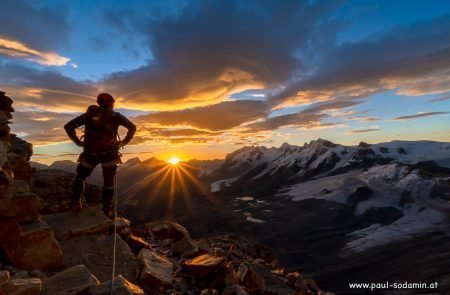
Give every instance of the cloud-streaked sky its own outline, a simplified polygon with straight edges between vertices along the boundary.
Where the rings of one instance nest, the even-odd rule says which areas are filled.
[[[344,144],[356,144],[360,141],[372,142],[422,139],[450,141],[450,2],[446,0],[426,1],[389,0],[319,1],[205,1],[201,0],[168,1],[81,1],[5,0],[0,2],[0,90],[6,91],[15,101],[16,113],[12,130],[35,145],[36,160],[49,162],[76,153],[80,150],[69,142],[62,128],[63,124],[95,102],[96,94],[106,90],[118,99],[115,107],[138,125],[137,137],[126,150],[128,157],[139,155],[143,158],[154,156],[166,159],[174,153],[183,158],[223,158],[225,154],[243,145],[279,146],[284,142],[299,144],[320,137]]]

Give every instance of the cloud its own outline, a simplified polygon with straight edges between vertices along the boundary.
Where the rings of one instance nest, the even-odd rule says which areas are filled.
[[[299,127],[299,130],[305,130],[309,131],[314,130],[320,130],[334,128],[340,128],[345,127],[345,125],[339,122],[335,122],[325,123],[320,122],[316,124],[307,125]]]
[[[0,38],[13,41],[18,41],[40,52],[50,52],[57,49],[68,46],[71,28],[69,24],[70,14],[70,7],[68,3],[54,1],[50,6],[40,1],[2,0],[0,3]],[[56,57],[48,57],[47,58],[53,59]]]
[[[326,23],[328,14],[337,6],[335,1],[312,3],[308,1],[284,1],[282,6],[275,2],[254,2],[220,1],[212,2],[194,1],[174,17],[153,18],[144,23],[141,18],[135,25],[132,19],[122,19],[116,26],[123,27],[124,32],[129,31],[130,27],[139,29],[146,35],[154,59],[147,65],[132,71],[113,73],[103,80],[104,85],[126,99],[125,103],[131,108],[137,105],[151,109],[163,110],[202,106],[219,102],[225,100],[230,94],[251,88],[256,89],[277,87],[283,84],[304,66],[295,55],[296,48],[306,42],[318,25],[318,19]]]
[[[450,95],[446,95],[448,96],[444,96],[442,97],[436,98],[429,100],[429,102],[433,102],[431,103],[445,101],[450,100]]]
[[[159,128],[161,129],[156,129],[150,132],[153,136],[168,137],[185,137],[192,136],[205,135],[212,136],[210,135],[215,135],[217,133],[202,130],[192,129],[171,129]]]
[[[31,48],[24,44],[18,41],[14,41],[0,38],[0,55],[5,55],[11,57],[17,57],[26,59],[30,61],[35,62],[41,65],[48,66],[62,66],[67,65],[70,60],[70,58],[63,57],[54,52],[40,52],[36,50]]]
[[[273,130],[287,126],[298,127],[302,129],[318,129],[332,126],[320,122],[324,119],[332,117],[332,112],[337,111],[363,103],[365,100],[335,100],[337,101],[315,103],[308,108],[302,111],[296,113],[276,116],[274,117],[268,117],[261,121],[253,123],[247,125],[245,132],[257,132]],[[343,124],[335,123],[327,123],[330,124],[338,124],[335,126],[340,126]]]
[[[326,118],[326,115],[322,114],[317,114],[300,112],[298,113],[284,115],[268,118],[261,122],[257,122],[246,126],[247,128],[244,132],[252,133],[256,132],[277,130],[276,129],[287,126],[303,127],[312,126],[317,126],[322,119]]]
[[[375,34],[360,42],[346,43],[317,52],[317,62],[315,73],[288,85],[283,91],[273,94],[269,100],[274,106],[281,105],[294,105],[316,100],[345,99],[353,97],[366,97],[377,92],[387,90],[393,90],[400,94],[411,95],[419,95],[449,91],[450,82],[450,15],[448,15],[434,20],[416,23],[409,26],[397,27],[385,33]]]
[[[350,131],[350,133],[355,134],[363,133],[372,132],[381,131],[381,129],[379,128],[370,128],[366,129],[358,129]]]
[[[347,117],[343,117],[343,119],[351,121],[354,121],[367,122],[365,123],[378,121],[381,119],[379,117],[361,116],[345,116]]]
[[[238,101],[228,101],[208,106],[182,110],[176,111],[163,111],[137,117],[135,121],[143,125],[147,124],[152,128],[155,124],[168,127],[173,126],[191,126],[199,129],[203,129],[211,131],[218,131],[230,129],[238,126],[247,122],[266,117],[269,112],[264,101],[240,100]]]
[[[95,98],[99,92],[98,86],[89,81],[80,82],[52,70],[40,70],[15,64],[0,62],[0,89],[7,92],[13,97],[15,104],[22,108],[33,109],[44,109],[48,111],[61,112],[73,111],[78,112],[85,111],[89,104],[95,104]]]
[[[425,113],[420,113],[412,115],[402,116],[394,118],[392,119],[395,120],[409,120],[417,118],[428,117],[432,116],[449,114],[449,112],[423,112]]]
[[[69,141],[69,140],[63,128],[64,124],[75,117],[74,115],[70,114],[47,112],[15,112],[13,117],[12,132],[20,134],[22,138],[30,142],[35,145],[44,145],[49,144]]]

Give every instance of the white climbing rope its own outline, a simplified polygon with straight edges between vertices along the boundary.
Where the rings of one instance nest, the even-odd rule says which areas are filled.
[[[113,197],[114,199],[113,203],[114,215],[114,231],[113,254],[112,273],[111,286],[110,291],[110,295],[113,295],[114,282],[116,269],[116,255],[117,235],[117,181],[117,177],[120,167],[118,164],[114,179],[114,193]]]

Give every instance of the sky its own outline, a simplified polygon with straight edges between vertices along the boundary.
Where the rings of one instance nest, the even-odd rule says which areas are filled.
[[[186,0],[122,1],[2,0],[0,4],[0,89],[14,99],[15,115],[11,130],[34,145],[34,160],[47,163],[63,159],[74,159],[81,150],[68,140],[62,126],[93,104],[98,93],[105,91],[116,97],[116,110],[130,118],[139,127],[135,137],[123,152],[125,160],[132,157],[167,159],[174,155],[186,160],[224,158],[227,153],[246,145],[280,146],[284,142],[299,145],[318,138],[349,145],[397,140],[425,140],[450,141],[450,4],[449,0],[415,1],[411,0],[283,1],[222,1]]]

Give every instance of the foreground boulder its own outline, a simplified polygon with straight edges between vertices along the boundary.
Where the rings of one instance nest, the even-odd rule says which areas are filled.
[[[70,239],[61,241],[61,245],[64,255],[64,264],[68,266],[83,265],[101,281],[103,282],[111,279],[111,272],[113,265],[113,255],[114,235],[90,235],[86,236],[75,237]],[[134,255],[127,244],[119,235],[117,235],[116,246],[116,273],[122,275],[128,280],[133,282],[137,280],[139,269],[140,268],[139,261]]]
[[[113,286],[113,290],[112,290],[114,295],[144,295],[144,291],[138,286],[133,284],[126,280],[123,276],[119,275],[114,280]],[[111,280],[104,283],[90,291],[90,295],[111,295]]]
[[[130,234],[125,239],[125,240],[130,247],[132,251],[135,255],[138,255],[141,250],[145,248],[146,249],[151,249],[151,247],[147,241],[140,237]]]
[[[163,287],[168,287],[172,286],[173,282],[173,263],[166,257],[158,252],[147,249],[142,249],[138,256],[139,260],[140,260],[143,267],[140,278],[140,282],[150,288],[156,289]]]
[[[7,194],[3,196],[0,196],[0,218],[9,218],[13,217],[20,221],[38,221],[40,217],[39,211],[42,209],[42,204],[39,197],[35,194],[27,192],[16,192],[18,193]]]
[[[186,260],[183,265],[189,273],[195,276],[203,277],[223,266],[225,261],[225,257],[218,257],[205,254],[192,259]]]
[[[145,230],[153,234],[157,240],[171,240],[173,247],[173,251],[182,257],[185,258],[193,256],[200,250],[196,242],[192,240],[186,228],[177,223],[171,222],[153,222],[145,225]]]
[[[4,295],[40,295],[41,293],[42,283],[40,279],[34,278],[30,278],[26,279],[14,279],[9,281],[5,286],[1,288],[0,295],[2,291]]]
[[[45,280],[44,279],[42,293],[44,295],[52,295],[75,294],[84,294],[91,289],[95,288],[100,284],[96,277],[90,273],[88,269],[83,265],[79,265],[68,269],[49,278]]]
[[[54,230],[57,238],[61,240],[76,236],[80,236],[85,235],[101,233],[107,233],[112,222],[104,215],[102,211],[93,207],[81,210],[79,213],[68,212],[49,215],[44,216],[43,218]]]
[[[261,275],[256,271],[254,269],[250,264],[246,263],[242,263],[239,268],[238,276],[239,276],[240,283],[247,288],[247,289],[250,293],[255,292],[261,291],[265,288],[266,284],[265,280],[262,275]]]
[[[5,255],[16,267],[29,270],[38,269],[48,270],[60,267],[63,263],[63,255],[60,246],[54,237],[53,232],[45,222],[36,222],[20,225],[12,223],[10,231],[12,239],[1,243],[1,247]]]

